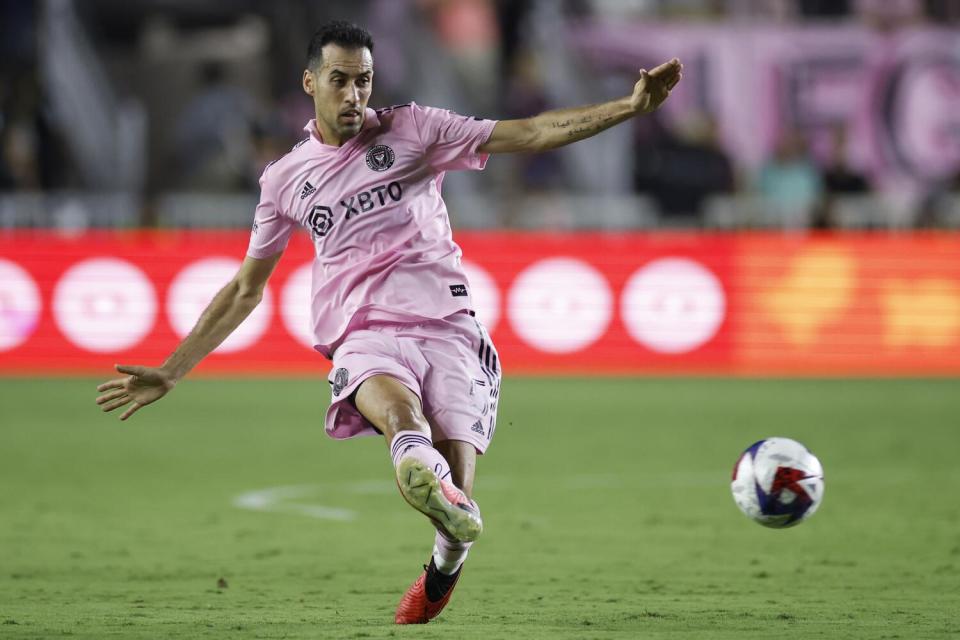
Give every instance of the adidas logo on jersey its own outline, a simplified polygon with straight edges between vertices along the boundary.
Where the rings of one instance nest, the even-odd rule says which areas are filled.
[[[308,181],[305,183],[300,195],[300,199],[303,200],[310,195],[316,192],[316,188]]]
[[[481,421],[477,420],[479,421],[475,422],[471,428],[471,431],[475,432],[481,435],[485,435],[485,433]]]

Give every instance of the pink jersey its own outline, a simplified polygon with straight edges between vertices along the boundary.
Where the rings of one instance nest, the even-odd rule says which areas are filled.
[[[315,348],[329,358],[349,329],[373,320],[406,320],[439,319],[472,307],[469,287],[460,263],[461,250],[453,241],[447,210],[439,191],[445,170],[483,169],[488,156],[476,150],[488,139],[496,122],[467,117],[413,103],[375,111],[367,108],[361,132],[340,147],[325,145],[319,137],[313,119],[304,127],[310,136],[264,170],[248,255],[255,258],[268,258],[284,249],[296,224],[310,232],[316,249],[312,278],[312,318]]]

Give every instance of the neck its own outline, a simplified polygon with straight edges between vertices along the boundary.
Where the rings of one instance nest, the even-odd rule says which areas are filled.
[[[363,120],[355,132],[342,132],[330,127],[315,111],[315,128],[323,143],[327,145],[338,147],[343,145],[361,132],[363,128]]]
[[[315,119],[315,128],[323,143],[328,145],[340,147],[350,138],[342,138],[332,129],[326,126],[317,113]]]

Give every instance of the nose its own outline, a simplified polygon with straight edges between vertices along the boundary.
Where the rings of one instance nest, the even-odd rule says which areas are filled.
[[[359,104],[359,95],[360,91],[356,84],[351,84],[349,90],[348,97],[348,101],[353,105]]]

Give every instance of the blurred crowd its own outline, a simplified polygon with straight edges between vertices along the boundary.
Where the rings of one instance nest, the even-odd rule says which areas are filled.
[[[158,203],[166,193],[254,194],[261,169],[303,137],[302,126],[312,115],[312,106],[299,87],[304,52],[313,27],[334,16],[367,25],[376,39],[377,80],[373,101],[378,107],[415,100],[493,118],[524,117],[556,106],[547,87],[551,81],[530,37],[532,14],[546,1],[565,20],[644,20],[702,22],[856,22],[881,31],[924,23],[957,30],[960,19],[960,2],[949,0],[513,0],[331,0],[321,3],[218,0],[196,3],[185,0],[47,0],[43,2],[0,1],[0,198],[8,194],[118,190],[137,195],[137,224],[156,224]],[[654,204],[658,221],[665,226],[700,226],[717,196],[756,196],[775,215],[819,228],[839,227],[837,199],[874,193],[873,177],[849,166],[849,131],[837,125],[825,152],[814,153],[803,130],[785,131],[760,167],[739,166],[723,143],[714,114],[703,112],[676,121],[656,116],[632,128],[629,188]],[[502,199],[528,194],[560,194],[576,190],[570,163],[557,153],[510,158],[484,177]],[[75,123],[61,114],[100,104],[116,105],[118,115],[139,104],[145,124],[139,147],[135,128],[108,127],[78,141]],[[950,178],[923,185],[910,220],[916,226],[944,226],[945,199],[960,197],[960,165]],[[101,65],[111,100],[96,103],[89,94],[98,73],[68,86],[56,61],[75,52]],[[94,177],[89,149],[105,137],[102,158],[112,158],[119,168]],[[75,50],[54,43],[49,32],[75,24]],[[140,173],[122,153],[110,155],[123,142],[144,159]],[[508,207],[483,224],[511,226],[516,212]],[[465,180],[453,184],[454,196],[478,190]],[[251,211],[237,211],[236,218],[247,221]],[[67,13],[73,22],[57,26]]]
[[[687,224],[691,215],[698,219],[704,215],[711,198],[721,195],[752,194],[762,205],[762,215],[785,222],[797,220],[814,229],[830,229],[851,226],[867,228],[880,224],[850,224],[843,220],[843,205],[862,203],[872,207],[874,198],[881,199],[869,176],[850,165],[846,129],[839,125],[833,130],[828,151],[821,158],[812,153],[809,143],[801,131],[786,131],[757,171],[751,172],[739,170],[719,143],[713,121],[704,116],[692,119],[682,126],[662,130],[653,143],[639,146],[634,171],[634,185],[637,192],[652,195],[667,226],[672,220]],[[955,173],[941,181],[935,181],[925,186],[913,203],[913,211],[908,217],[911,227],[922,228],[956,226],[952,209],[956,205],[946,199],[960,198],[960,165]]]

